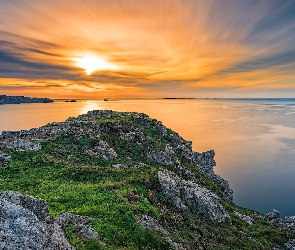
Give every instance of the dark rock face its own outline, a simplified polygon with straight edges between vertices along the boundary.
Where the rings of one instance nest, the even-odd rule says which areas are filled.
[[[40,199],[36,199],[31,196],[23,196],[16,192],[7,191],[0,194],[0,249],[17,250],[35,249],[56,250],[63,249],[68,250],[72,250],[76,249],[68,243],[61,228],[58,224],[50,222],[49,221],[48,207],[45,201]]]
[[[37,98],[35,97],[33,98],[21,96],[12,96],[0,95],[0,105],[3,104],[12,104],[29,103],[49,103],[54,102],[54,101],[48,98]]]
[[[220,198],[216,195],[207,189],[201,187],[197,184],[191,181],[187,181],[182,179],[174,173],[167,170],[162,171],[158,172],[158,176],[163,192],[169,197],[170,197],[176,206],[181,209],[188,209],[188,205],[192,206],[196,209],[196,214],[202,214],[204,215],[213,221],[219,222],[223,222],[230,221],[230,217],[223,207],[220,203]]]

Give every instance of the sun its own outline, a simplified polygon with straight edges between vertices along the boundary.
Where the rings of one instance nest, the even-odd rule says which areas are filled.
[[[74,58],[73,60],[75,61],[76,65],[77,66],[84,69],[85,70],[87,75],[91,75],[94,71],[103,70],[114,70],[118,69],[118,66],[114,65],[115,64],[110,63],[99,57],[94,55],[85,55],[82,57]]]

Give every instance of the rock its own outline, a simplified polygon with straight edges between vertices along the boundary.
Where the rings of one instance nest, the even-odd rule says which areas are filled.
[[[290,250],[295,250],[295,239],[292,239],[290,240],[286,243],[284,245],[285,249]]]
[[[48,206],[46,201],[41,199],[37,199],[32,196],[28,195],[23,195],[17,192],[13,191],[5,191],[1,193],[0,194],[0,200],[5,200],[16,205],[18,205],[26,209],[27,209],[36,215],[40,221],[44,222],[48,222],[50,219],[49,213]]]
[[[271,223],[275,223],[276,222],[281,223],[282,221],[282,219],[280,217],[280,212],[274,209],[273,210],[265,215],[265,219],[266,217]]]
[[[127,165],[123,164],[115,164],[113,165],[112,166],[112,167],[119,170],[122,169],[126,169],[129,167]]]
[[[102,158],[106,160],[109,160],[117,158],[118,156],[114,149],[109,146],[108,143],[102,140],[98,140],[100,141],[92,148],[87,149],[85,152],[87,155],[99,158]]]
[[[288,230],[295,231],[295,216],[285,216],[283,223],[283,228]]]
[[[220,175],[215,174],[213,169],[216,164],[215,160],[214,159],[215,154],[214,150],[209,150],[211,151],[204,152],[202,153],[194,152],[194,159],[197,165],[201,171],[213,180],[218,183],[223,194],[224,199],[232,203],[233,201],[233,191],[229,186],[228,181],[224,180]]]
[[[55,219],[55,222],[62,227],[65,227],[69,225],[69,224],[73,224],[78,225],[78,224],[87,225],[91,221],[86,216],[82,216],[76,215],[69,213],[66,212],[59,216]]]
[[[42,147],[42,145],[34,143],[33,143],[30,141],[19,140],[15,140],[7,144],[7,148],[17,150],[24,151],[28,150],[29,151],[37,151],[41,149]]]
[[[99,236],[97,232],[92,228],[88,225],[90,221],[88,217],[76,215],[69,213],[63,213],[63,214],[59,216],[55,219],[55,223],[56,223],[63,228],[71,224],[77,227],[79,232],[83,238],[92,238],[98,240],[99,240]]]
[[[45,222],[45,220],[41,220],[38,216],[42,218],[45,213],[38,213],[41,211],[49,211],[46,202],[42,202],[38,199],[34,200],[41,205],[41,203],[46,207],[38,209],[36,208],[33,197],[27,195],[27,203],[30,199],[34,203],[26,207],[23,206],[22,195],[16,192],[5,192],[0,194],[0,249],[15,250],[43,249],[46,250],[57,250],[61,249],[70,250],[76,249],[69,244],[62,230],[58,224]]]
[[[158,163],[162,165],[168,166],[173,165],[173,163],[170,157],[167,153],[163,152],[151,152],[147,154],[147,158],[151,161],[155,163]]]
[[[11,156],[7,155],[8,154],[2,153],[0,150],[0,167],[5,167],[9,166],[11,160]]]
[[[182,179],[174,173],[167,170],[163,170],[158,172],[158,176],[160,184],[164,194],[171,198],[174,203],[178,208],[183,209],[188,209],[188,205],[192,206],[196,210],[195,213],[204,215],[213,221],[219,222],[223,222],[230,221],[230,217],[223,207],[220,203],[220,199],[218,196],[207,189],[201,187],[197,184],[191,181],[187,181]]]
[[[249,224],[252,225],[253,223],[253,218],[251,218],[251,217],[240,213],[236,211],[234,211],[234,214],[238,216],[240,218],[245,221]]]
[[[78,227],[78,229],[81,235],[85,238],[90,238],[94,239],[99,240],[99,236],[97,232],[92,228],[89,226],[81,224],[79,224]]]
[[[165,239],[174,249],[179,250],[183,250],[186,248],[183,248],[182,244],[172,241],[170,237],[169,236],[169,232],[155,219],[149,216],[145,215],[144,215],[136,222],[143,228],[148,229],[148,228],[161,233],[163,234]]]
[[[213,167],[216,166],[216,163],[214,159],[215,154],[214,150],[211,150],[206,152],[200,153],[196,152],[194,157],[196,162],[198,166],[201,170],[204,173],[209,176],[214,175]]]

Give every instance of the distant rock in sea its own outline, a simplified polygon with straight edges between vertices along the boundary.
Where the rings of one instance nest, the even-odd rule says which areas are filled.
[[[3,104],[13,104],[30,103],[48,103],[55,102],[51,99],[47,98],[40,98],[32,97],[34,98],[22,96],[14,96],[0,95],[0,105]]]

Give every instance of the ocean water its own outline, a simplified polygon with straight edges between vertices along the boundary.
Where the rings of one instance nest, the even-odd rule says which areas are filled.
[[[260,211],[262,213],[267,213],[274,208],[280,211],[282,216],[289,215],[295,215],[295,99],[251,99],[179,100],[134,100],[100,101],[82,100],[75,103],[67,103],[63,101],[56,101],[55,103],[43,104],[0,105],[0,131],[27,129],[44,125],[50,122],[63,121],[69,117],[74,117],[95,109],[110,109],[118,111],[132,111],[146,113],[151,117],[162,121],[164,125],[176,131],[184,138],[193,142],[193,149],[200,152],[214,149],[216,154],[216,163],[215,172],[228,180],[234,191],[234,202],[239,205]]]

